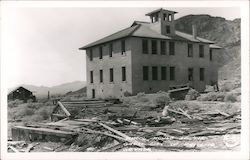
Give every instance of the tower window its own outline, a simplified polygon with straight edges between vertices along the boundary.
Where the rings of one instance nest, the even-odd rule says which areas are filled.
[[[175,55],[175,42],[169,42],[169,54],[171,55]]]
[[[102,48],[100,45],[99,50],[99,59],[103,59],[103,55]]]
[[[122,81],[126,81],[126,67],[122,67]]]
[[[110,82],[113,82],[114,78],[113,80],[113,68],[110,68]]]
[[[166,75],[166,71],[167,71],[165,66],[164,66],[162,67],[161,68],[161,80],[166,80],[167,76]]]
[[[200,68],[200,81],[204,81],[204,74],[205,70],[204,72],[205,69],[204,68]]]
[[[104,82],[103,81],[103,70],[100,70],[100,83]]]
[[[148,54],[148,40],[144,39],[142,41],[142,50],[143,54]]]
[[[163,20],[166,21],[167,19],[167,14],[165,12],[163,15]]]
[[[122,56],[125,52],[125,40],[122,40],[121,43],[121,50]]]
[[[93,83],[93,71],[90,71],[90,83]]]
[[[199,45],[199,57],[204,57],[204,45]]]
[[[152,40],[152,54],[157,54],[157,41],[156,40]]]
[[[157,66],[153,66],[152,69],[152,80],[158,80],[158,70]]]
[[[148,71],[149,73],[149,67],[147,66],[143,66],[143,80],[148,80],[149,78]]]
[[[174,81],[175,79],[175,67],[170,67],[170,80]]]
[[[168,20],[169,22],[172,21],[172,15],[170,14],[168,14]]]
[[[193,45],[192,44],[188,44],[188,57],[193,57]]]
[[[112,57],[113,51],[113,46],[112,42],[109,46],[109,57]]]
[[[188,68],[188,79],[189,81],[193,81],[193,68]]]
[[[169,34],[170,34],[170,26],[168,24],[166,27],[166,33]]]
[[[161,45],[160,49],[161,47],[161,54],[164,55],[166,54],[166,41],[161,41],[160,45]]]
[[[209,58],[210,56],[210,61],[212,61],[213,57],[212,49],[209,50],[209,56],[210,54]]]
[[[89,51],[89,58],[91,62],[93,59],[93,53],[91,48]]]

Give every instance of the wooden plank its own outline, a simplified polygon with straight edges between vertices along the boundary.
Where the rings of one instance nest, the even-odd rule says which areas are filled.
[[[215,110],[222,115],[226,116],[226,117],[230,116],[230,115],[222,111],[218,110]]]
[[[26,152],[30,152],[30,150],[32,150],[35,146],[39,144],[40,143],[35,143],[37,144],[29,144],[25,151]]]
[[[189,119],[192,118],[188,115],[184,113],[173,110],[168,108],[167,110],[171,112],[183,115],[189,118]]]
[[[15,147],[11,146],[8,146],[8,148],[9,148],[15,152],[15,153],[19,153],[19,149],[18,151]]]
[[[67,116],[70,117],[71,115],[69,112],[59,100],[58,103],[58,104]]]
[[[188,111],[184,111],[183,109],[179,108],[179,109],[184,115],[190,119],[192,119],[190,115],[186,112]]]

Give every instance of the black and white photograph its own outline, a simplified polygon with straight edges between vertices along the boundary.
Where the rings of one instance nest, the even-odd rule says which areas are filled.
[[[218,5],[211,1],[202,2],[194,1],[159,1],[131,2],[126,1],[111,2],[75,2],[65,1],[29,2],[5,2],[1,4],[1,127],[1,159],[66,159],[70,158],[83,159],[127,159],[131,158],[144,159],[165,159],[168,154],[171,159],[248,159],[249,153],[249,16],[249,1],[218,1]],[[143,156],[130,156],[134,153],[138,153]],[[120,153],[119,157],[115,152]]]

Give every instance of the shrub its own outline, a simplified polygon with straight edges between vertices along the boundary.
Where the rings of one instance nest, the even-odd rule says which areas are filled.
[[[141,98],[141,97],[145,96],[145,93],[143,92],[141,92],[136,95],[137,98]]]
[[[19,107],[19,109],[17,113],[16,111],[16,116],[20,118],[25,116],[29,116],[34,114],[34,110],[33,109],[26,107],[28,106],[22,106],[24,107]]]
[[[154,100],[153,103],[154,101],[155,106],[159,106],[168,105],[171,99],[170,98],[169,94],[165,93],[160,93],[162,94],[157,95]]]
[[[8,106],[9,108],[18,107],[18,105],[23,104],[23,101],[21,100],[15,99],[17,100],[11,101],[8,102]]]
[[[237,100],[237,95],[236,95],[232,93],[229,93],[225,96],[224,101],[227,102],[236,102]]]
[[[200,96],[199,92],[193,89],[190,89],[187,94],[185,98],[185,100],[196,100],[198,96],[199,97]]]
[[[223,101],[224,100],[225,92],[210,92],[206,94],[202,94],[199,98],[198,96],[197,100],[202,101]]]
[[[132,96],[132,94],[130,92],[126,91],[122,94],[126,97]]]

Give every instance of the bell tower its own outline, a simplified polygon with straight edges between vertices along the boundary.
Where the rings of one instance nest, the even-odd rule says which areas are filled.
[[[149,16],[151,20],[151,29],[157,30],[159,32],[164,35],[175,35],[175,28],[174,15],[178,12],[163,9],[161,8],[146,14],[146,16]]]

